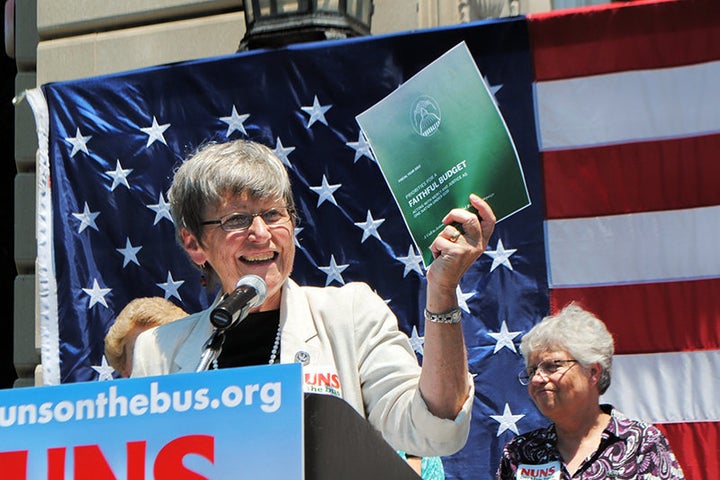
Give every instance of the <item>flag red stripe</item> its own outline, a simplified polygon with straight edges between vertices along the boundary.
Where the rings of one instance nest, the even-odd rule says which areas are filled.
[[[616,145],[592,148],[543,152],[543,162],[546,215],[548,219],[571,218],[699,207],[720,204],[720,189],[717,182],[720,177],[720,162],[717,157],[720,150],[720,135],[709,135],[700,137]]]
[[[597,106],[590,101],[561,110],[554,98],[538,98],[539,119],[560,123],[539,124],[540,144],[548,146],[542,155],[546,218],[554,220],[690,209],[720,205],[720,164],[717,160],[720,140],[713,114],[702,118],[694,131],[681,117],[708,103],[694,89],[688,99],[682,86],[701,84],[709,78],[701,73],[715,69],[714,63],[701,72],[696,69],[652,70],[700,64],[720,60],[720,3],[715,0],[690,0],[682,1],[639,1],[528,15],[536,82],[577,79],[588,76],[628,72],[607,78],[617,83],[623,95],[647,94],[654,103],[643,109],[624,108],[624,103]],[[720,350],[720,333],[717,326],[720,315],[720,278],[676,282],[629,284],[595,287],[554,288],[550,290],[551,312],[555,312],[570,301],[578,301],[602,318],[614,335],[617,354],[655,354],[659,352],[692,352]],[[687,422],[661,425],[688,478],[720,478],[720,422],[688,422],[692,418],[717,420],[716,410],[697,408],[707,400],[707,384],[703,382],[696,391],[688,388],[681,399],[695,415],[679,417]],[[566,89],[571,96],[593,91],[597,77],[583,82],[540,84],[537,91],[547,95]],[[646,123],[627,133],[612,122],[619,110]],[[667,398],[650,398],[643,389],[624,392],[618,397],[634,403],[630,398],[636,394],[647,405],[668,407]],[[677,84],[678,95],[670,104],[652,93],[664,92],[664,80]],[[674,241],[665,253],[670,263],[676,259],[675,249],[691,248]],[[572,149],[574,145],[616,144],[628,138],[632,144]],[[663,111],[661,107],[678,111],[676,116],[652,117]],[[713,238],[696,238],[700,245],[711,248]],[[565,263],[556,267],[568,268],[567,252],[560,252]],[[659,372],[651,377],[660,379],[669,372]],[[672,388],[672,380],[657,388]],[[579,136],[573,128],[577,119]],[[681,128],[672,130],[674,120]],[[677,361],[680,368],[688,362]],[[647,265],[638,265],[640,273]]]
[[[720,31],[717,27],[717,19],[720,15],[720,3],[715,0],[685,0],[683,1],[637,2],[565,11],[560,14],[551,12],[534,14],[528,16],[537,81],[592,75],[619,71],[666,67],[704,62],[720,58]]]
[[[720,303],[717,296],[720,291],[720,279],[680,282],[621,285],[605,287],[571,288],[554,289],[550,291],[551,311],[556,311],[574,299],[604,320],[615,339],[616,353],[623,354],[720,349],[720,331],[716,322],[720,315]]]
[[[720,479],[720,449],[716,446],[720,445],[720,422],[697,422],[695,423],[685,423],[663,424],[657,425],[665,434],[683,469],[686,479]],[[709,451],[708,446],[713,446]]]

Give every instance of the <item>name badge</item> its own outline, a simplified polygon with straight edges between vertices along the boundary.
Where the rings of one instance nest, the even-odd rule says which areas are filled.
[[[560,461],[555,461],[539,465],[523,464],[518,465],[516,473],[516,480],[559,480],[561,472]]]
[[[332,395],[338,397],[342,397],[342,390],[339,377],[334,366],[328,365],[307,365],[303,367],[303,384],[305,393],[314,393]]]

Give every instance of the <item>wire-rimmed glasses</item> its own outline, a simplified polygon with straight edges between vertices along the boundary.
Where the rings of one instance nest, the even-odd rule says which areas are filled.
[[[567,359],[565,360],[559,359],[553,360],[545,360],[533,367],[529,367],[520,371],[517,377],[519,382],[523,385],[528,385],[536,373],[540,373],[546,379],[550,376],[559,372],[562,372],[568,369],[567,364],[577,363],[579,361],[572,359]]]
[[[271,208],[262,212],[252,213],[240,212],[236,212],[225,215],[217,219],[203,221],[201,225],[217,225],[223,230],[227,232],[235,232],[247,230],[252,224],[255,217],[261,217],[264,223],[269,227],[280,226],[290,221],[294,212],[293,210],[285,206],[281,206]]]

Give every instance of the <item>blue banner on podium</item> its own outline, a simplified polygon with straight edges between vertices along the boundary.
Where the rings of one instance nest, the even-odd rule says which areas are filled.
[[[303,413],[302,372],[300,364],[282,364],[103,382],[91,382],[0,391],[0,462],[3,478],[12,480],[53,479],[127,480],[276,478],[285,480],[303,479]]]

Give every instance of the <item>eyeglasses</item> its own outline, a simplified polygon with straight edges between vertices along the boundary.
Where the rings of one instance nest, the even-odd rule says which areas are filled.
[[[249,228],[252,224],[255,217],[261,217],[264,223],[269,227],[277,227],[290,221],[294,211],[287,207],[274,207],[265,211],[256,213],[231,213],[223,216],[218,219],[203,221],[201,225],[217,225],[223,230],[227,232],[234,232],[243,231]]]
[[[537,372],[539,373],[545,378],[557,373],[561,373],[567,370],[566,364],[578,363],[578,361],[573,359],[566,360],[546,360],[538,364],[534,367],[530,367],[519,372],[517,377],[519,382],[523,385],[528,385]]]

